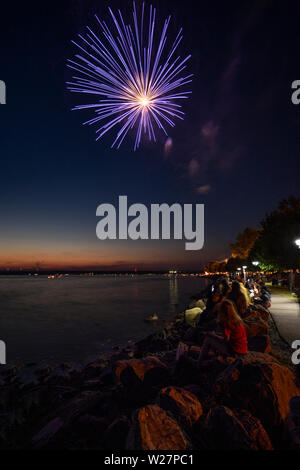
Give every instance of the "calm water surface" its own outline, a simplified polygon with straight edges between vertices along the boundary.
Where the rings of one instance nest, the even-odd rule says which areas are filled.
[[[55,361],[75,361],[92,357],[101,352],[108,351],[113,345],[124,345],[129,340],[138,340],[160,328],[163,321],[172,319],[176,313],[184,309],[190,297],[204,287],[204,280],[192,277],[173,279],[157,276],[110,277],[106,276],[83,277],[71,276],[52,280],[44,276],[33,277],[15,276],[1,277],[0,278],[0,311],[0,339],[5,341],[7,346],[7,364],[18,361],[24,362]],[[157,312],[159,320],[157,325],[144,323],[144,318]]]

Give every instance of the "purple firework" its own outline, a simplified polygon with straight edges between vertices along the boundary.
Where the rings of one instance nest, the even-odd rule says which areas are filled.
[[[132,129],[136,130],[134,150],[138,149],[141,139],[142,133],[146,134],[150,140],[156,141],[155,134],[155,128],[159,128],[168,136],[165,125],[175,126],[174,118],[183,119],[183,113],[180,105],[175,101],[187,98],[191,92],[176,92],[178,88],[191,82],[192,75],[181,76],[191,55],[183,59],[179,56],[175,57],[175,53],[182,39],[182,28],[178,33],[170,48],[166,47],[168,27],[171,19],[171,15],[165,20],[157,47],[155,45],[155,32],[156,9],[150,6],[149,21],[146,26],[145,15],[145,6],[143,2],[140,21],[139,22],[135,4],[133,2],[133,25],[126,25],[119,9],[117,18],[109,7],[109,9],[116,31],[116,36],[112,33],[105,22],[96,17],[102,32],[102,37],[94,32],[88,26],[86,35],[79,35],[81,43],[72,42],[80,49],[81,53],[76,55],[76,60],[69,60],[67,66],[79,73],[78,76],[72,76],[73,82],[68,82],[68,89],[73,92],[93,95],[102,98],[94,104],[89,104],[76,106],[74,110],[93,108],[96,116],[84,123],[89,125],[101,123],[97,131],[97,140],[113,128],[118,126],[118,133],[112,145],[119,148],[128,132]]]

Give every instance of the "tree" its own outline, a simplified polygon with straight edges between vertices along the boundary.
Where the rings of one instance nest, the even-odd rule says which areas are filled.
[[[260,234],[260,230],[255,228],[251,228],[247,227],[244,231],[237,236],[235,243],[231,244],[230,246],[232,253],[232,258],[238,257],[242,259],[247,259],[250,251],[254,245]]]
[[[292,196],[287,199],[281,200],[277,209],[266,215],[265,219],[261,223],[262,228],[259,236],[249,254],[249,259],[253,261],[259,261],[261,269],[272,270],[295,269],[300,267],[300,250],[295,244],[295,240],[300,238],[300,200]]]
[[[246,260],[238,257],[231,257],[228,261],[226,267],[226,271],[231,272],[235,272],[239,268],[246,264]]]
[[[207,267],[208,272],[213,273],[221,272],[225,272],[226,270],[226,261],[213,261],[215,262],[210,262]]]

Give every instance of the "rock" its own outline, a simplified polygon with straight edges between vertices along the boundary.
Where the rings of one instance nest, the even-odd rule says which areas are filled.
[[[267,335],[258,335],[248,339],[248,347],[249,351],[254,351],[268,354],[269,353],[270,353],[272,349],[270,337]]]
[[[230,392],[230,388],[234,382],[239,380],[242,369],[247,366],[252,364],[277,363],[277,360],[272,356],[268,354],[264,354],[259,352],[248,351],[248,353],[241,356],[237,359],[232,362],[226,367],[216,376],[214,388],[214,392],[218,395],[227,396]]]
[[[20,389],[25,389],[32,388],[38,385],[39,383],[39,378],[35,372],[34,370],[29,369],[22,369],[17,375],[17,379],[20,383]]]
[[[203,391],[201,386],[200,385],[192,384],[187,384],[189,385],[185,385],[184,388],[186,390],[198,398],[198,399],[200,402],[199,398],[202,394]]]
[[[52,384],[67,384],[70,382],[71,378],[70,369],[59,366],[50,372],[48,376],[44,380]]]
[[[198,307],[194,307],[194,308],[186,310],[185,313],[185,322],[190,325],[194,325],[197,321],[200,316],[200,315],[202,312],[204,310]]]
[[[255,416],[259,418],[275,444],[275,440],[278,443],[282,437],[282,433],[284,422],[289,412],[289,401],[294,396],[300,395],[300,390],[295,381],[295,377],[291,370],[277,363],[271,356],[264,354],[251,352],[247,354],[243,357],[239,358],[220,375],[217,380],[214,387],[215,395],[218,402],[233,408],[247,409]]]
[[[190,384],[194,384],[201,385],[201,379],[197,365],[195,361],[191,361],[190,359],[182,355],[176,363],[175,369],[173,375],[173,383],[179,386],[184,386]]]
[[[170,371],[165,367],[157,366],[159,367],[154,367],[149,370],[145,373],[143,383],[144,389],[155,387],[162,387],[170,384]]]
[[[173,348],[168,340],[169,334],[168,330],[164,329],[147,337],[142,340],[135,343],[135,356],[140,357],[146,354],[150,353],[154,353],[162,351],[167,351]]]
[[[33,437],[32,442],[34,447],[42,447],[46,445],[63,427],[64,423],[63,420],[59,417],[57,417],[52,420],[46,425]]]
[[[105,368],[106,367],[103,361],[96,361],[89,363],[85,368],[84,370],[84,374],[87,379],[91,379],[99,377]]]
[[[122,450],[126,449],[126,443],[128,434],[130,427],[130,422],[127,417],[122,416],[114,421],[107,429],[104,435],[104,444],[106,449],[115,450],[115,449]]]
[[[201,347],[197,345],[192,345],[190,349],[190,354],[194,354],[195,358],[198,358],[201,351]]]
[[[162,373],[163,374],[167,374],[167,368],[165,364],[156,357],[151,356],[141,359],[134,359],[119,361],[115,364],[114,372],[117,382],[118,383],[128,387],[132,386],[137,385],[143,382],[146,374],[152,370],[153,378],[156,373],[159,378],[163,377]],[[159,369],[155,371],[152,369]],[[149,374],[148,379],[149,381]]]
[[[233,411],[226,407],[222,406],[217,406],[210,410],[206,418],[204,433],[206,433],[206,437],[209,449],[214,450],[272,450],[273,448],[269,437],[260,420],[253,416],[246,410],[235,410]]]
[[[63,430],[66,431],[74,422],[78,418],[82,415],[85,414],[95,406],[101,402],[103,398],[103,394],[99,392],[84,392],[70,401],[67,405],[64,405],[54,412],[55,417],[50,420],[32,439],[32,444],[34,448],[44,448],[52,439],[56,437],[59,432]]]
[[[15,376],[17,372],[21,369],[21,366],[17,365],[6,365],[2,367],[1,374],[2,375],[6,377],[11,377]]]
[[[218,356],[214,356],[208,361],[206,366],[199,369],[196,359],[198,360],[200,347],[192,347],[189,353],[189,357],[181,356],[177,363],[173,375],[173,384],[182,387],[192,384],[197,385],[202,387],[203,393],[202,397],[209,393],[212,385],[221,372],[225,370],[234,359],[232,358],[225,358]]]
[[[53,366],[49,364],[42,364],[35,369],[36,375],[40,377],[44,377],[50,374],[50,373],[53,369]]]
[[[247,310],[245,314],[245,318],[247,319],[252,318],[259,318],[267,322],[269,318],[270,314],[268,310],[261,305],[256,305],[250,305]]]
[[[171,386],[162,389],[159,394],[158,399],[158,403],[160,407],[167,411],[170,411],[179,423],[185,426],[192,427],[193,424],[202,416],[203,412],[202,406],[197,397],[192,393],[185,389],[178,387]]]
[[[103,385],[108,386],[113,385],[115,382],[115,376],[113,370],[111,366],[108,366],[103,369],[100,376],[100,379]]]
[[[217,320],[216,319],[212,319],[212,316],[211,316],[207,318],[207,320],[202,317],[200,317],[195,337],[195,342],[200,345],[202,344],[207,332],[215,331],[218,329],[219,325]]]
[[[106,418],[100,416],[96,416],[87,414],[80,417],[77,422],[76,426],[85,437],[95,441],[99,440],[102,435],[107,428],[109,423]]]
[[[154,399],[161,388],[170,384],[171,380],[169,371],[166,365],[156,357],[148,357],[143,359],[135,359],[124,361],[117,363],[115,371],[115,376],[118,383],[124,385],[120,391],[120,392],[129,407],[135,409],[147,403],[149,403]]]
[[[291,442],[291,446],[292,450],[300,450],[300,396],[295,396],[290,401],[290,412],[286,420],[286,424],[288,435],[288,437]]]
[[[168,331],[169,330],[171,330],[174,326],[174,322],[171,321],[163,320],[162,324],[163,324],[164,329]]]
[[[195,341],[196,337],[196,334],[198,329],[196,327],[192,327],[192,325],[184,334],[182,339],[186,342],[191,342]]]
[[[201,299],[197,300],[193,300],[190,304],[189,307],[191,309],[195,308],[199,308],[203,311],[206,307],[206,306],[205,302]]]
[[[266,335],[268,331],[269,327],[267,323],[263,320],[260,318],[248,318],[244,319],[244,324],[248,340],[249,339],[258,335]]]
[[[6,384],[10,384],[15,383],[13,382],[17,380],[17,374],[21,372],[22,371],[22,367],[18,365],[4,365],[6,366],[1,366],[1,382],[2,382]]]
[[[93,378],[95,379],[90,379],[86,380],[82,383],[82,387],[86,390],[100,390],[102,386],[102,382],[101,382],[100,378]]]
[[[129,432],[126,449],[131,450],[188,450],[190,447],[189,443],[184,433],[175,419],[168,415],[166,411],[162,409],[157,405],[148,405],[136,411],[133,417],[133,424]]]
[[[289,415],[293,420],[296,426],[300,426],[300,396],[294,396],[290,401],[290,411]]]

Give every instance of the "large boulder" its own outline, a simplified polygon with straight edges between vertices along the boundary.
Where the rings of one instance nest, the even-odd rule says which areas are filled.
[[[270,314],[268,310],[261,305],[250,305],[247,310],[245,314],[245,318],[247,319],[254,318],[259,318],[267,322],[269,319]]]
[[[117,449],[120,450],[124,450],[126,446],[126,442],[128,433],[130,428],[130,422],[126,416],[121,416],[112,422],[107,429],[104,435],[104,442],[105,448],[113,450]]]
[[[149,376],[153,377],[153,385],[157,385],[163,382],[168,374],[168,370],[166,365],[156,357],[151,356],[141,359],[131,359],[129,360],[117,361],[115,365],[114,370],[115,377],[118,383],[128,387],[140,384],[145,380],[149,381]]]
[[[186,342],[191,343],[196,341],[196,337],[198,330],[198,328],[194,326],[192,326],[186,330],[182,338],[184,342]]]
[[[188,440],[183,431],[175,419],[157,405],[148,405],[136,411],[133,418],[133,424],[129,433],[127,444],[127,449],[132,450],[188,450],[190,447]]]
[[[75,422],[83,415],[88,414],[93,408],[101,403],[103,399],[103,394],[100,392],[91,392],[87,391],[81,393],[67,404],[63,405],[57,410],[52,413],[53,417],[49,419],[46,425],[36,433],[32,439],[32,447],[37,448],[42,448],[46,446],[54,440],[58,438],[59,435],[69,433],[71,427],[73,427]]]
[[[211,391],[216,379],[222,371],[226,369],[230,363],[235,360],[232,358],[214,357],[209,361],[207,361],[206,365],[199,368],[196,360],[192,360],[192,358],[183,356],[178,361],[172,377],[172,384],[178,387],[182,387],[186,389],[191,386],[197,390],[197,396],[202,405],[206,406],[208,400],[210,404],[213,397]],[[190,351],[190,356],[192,356],[195,350],[195,359],[197,356],[196,348],[192,348]]]
[[[71,379],[71,368],[65,365],[61,365],[52,370],[46,378],[45,381],[46,382],[53,385],[55,384],[58,385],[66,385],[70,383]]]
[[[201,379],[197,365],[196,361],[192,361],[189,357],[182,356],[177,360],[175,369],[173,373],[173,383],[179,386],[182,386],[190,384],[201,384]]]
[[[102,374],[106,367],[106,366],[103,360],[96,360],[98,361],[94,361],[86,365],[86,367],[84,369],[83,373],[86,379],[90,379],[97,378]]]
[[[292,397],[300,394],[300,390],[295,381],[295,376],[291,370],[277,363],[273,357],[265,354],[251,352],[242,357],[237,359],[234,363],[222,372],[217,379],[214,388],[215,396],[218,402],[233,408],[237,408],[246,409],[260,419],[263,425],[272,438],[278,442],[282,436],[283,426],[286,418],[289,412],[289,402]]]
[[[204,429],[206,436],[207,448],[215,450],[272,450],[273,448],[269,436],[259,420],[255,417],[245,410],[232,410],[223,406],[216,406],[210,410],[206,418]]]
[[[185,389],[178,387],[171,386],[162,389],[159,394],[158,399],[158,403],[160,407],[166,410],[171,412],[178,422],[185,426],[191,427],[198,419],[202,416],[203,412],[202,406],[197,397],[192,393]]]
[[[268,322],[266,322],[260,318],[248,318],[244,319],[244,324],[248,340],[249,339],[258,335],[267,335],[269,327],[267,323]]]
[[[258,335],[248,339],[248,350],[250,351],[254,351],[268,354],[269,353],[270,353],[272,349],[270,337],[267,335]]]
[[[150,335],[143,339],[135,343],[135,357],[141,357],[147,354],[155,353],[163,351],[168,351],[173,348],[171,333],[168,329],[163,329],[160,331]]]

